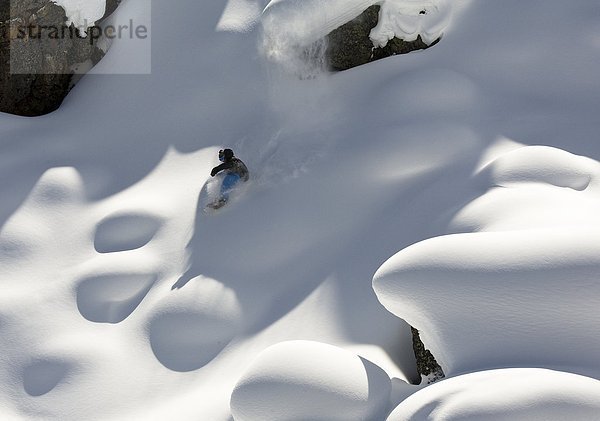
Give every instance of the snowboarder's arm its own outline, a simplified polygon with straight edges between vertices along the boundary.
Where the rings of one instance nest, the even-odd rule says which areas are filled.
[[[233,165],[229,162],[225,162],[216,167],[214,167],[211,171],[211,176],[213,176],[213,177],[221,171],[225,170],[231,167]]]

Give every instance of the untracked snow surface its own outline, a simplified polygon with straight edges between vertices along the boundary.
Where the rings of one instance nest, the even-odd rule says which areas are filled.
[[[444,35],[435,47],[334,74],[303,74],[305,67],[290,58],[289,40],[311,43],[375,2],[367,1],[152,1],[152,73],[143,75],[106,75],[138,59],[137,44],[116,39],[94,75],[84,76],[58,111],[35,120],[0,114],[0,419],[9,421],[286,420],[402,421],[409,420],[531,420],[598,419],[600,328],[600,119],[600,4],[596,1],[384,1],[373,41],[400,34]],[[228,205],[212,215],[201,211],[207,197],[221,180],[209,177],[222,147],[231,147],[250,169],[251,179]],[[419,383],[408,322],[415,327],[449,378],[430,386]],[[124,0],[117,10],[119,22],[146,16],[146,0]]]

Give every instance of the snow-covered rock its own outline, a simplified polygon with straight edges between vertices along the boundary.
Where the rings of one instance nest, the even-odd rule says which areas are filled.
[[[147,324],[148,340],[154,354],[160,363],[172,370],[183,372],[195,370],[206,365],[220,353],[238,333],[241,322],[241,312],[239,303],[234,291],[215,280],[204,277],[198,277],[190,281],[186,291],[176,290],[172,295],[165,298],[156,305]]]
[[[263,53],[271,60],[289,68],[289,61],[295,59],[314,60],[314,45],[331,33],[354,19],[362,20],[365,11],[376,5],[378,11],[374,24],[365,29],[361,25],[357,25],[359,30],[354,29],[346,30],[334,35],[335,43],[334,48],[345,51],[346,55],[352,55],[352,47],[360,51],[365,43],[369,44],[367,50],[380,50],[377,54],[373,54],[375,58],[382,58],[399,52],[424,48],[440,38],[449,23],[451,15],[451,4],[445,0],[416,1],[408,0],[386,0],[382,2],[371,0],[328,0],[324,1],[310,0],[272,0],[264,10],[261,19],[263,31]],[[413,43],[409,49],[405,44],[392,46],[386,50],[381,50],[392,40]],[[339,58],[331,68],[341,70],[353,67],[347,64],[339,65]],[[349,38],[344,41],[350,48],[339,45],[342,37]],[[367,51],[367,60],[359,59],[356,65],[368,62],[369,55]],[[316,54],[326,54],[317,48]],[[368,37],[363,38],[363,31]]]
[[[504,154],[486,166],[475,176],[474,184],[483,189],[483,194],[457,211],[450,224],[451,234],[422,241],[403,250],[387,261],[376,273],[373,284],[380,301],[392,312],[420,330],[423,341],[440,363],[446,375],[506,366],[540,366],[565,368],[580,371],[597,371],[596,356],[600,350],[600,337],[588,333],[598,325],[600,286],[596,281],[600,265],[600,184],[600,163],[549,147],[526,147]],[[484,326],[479,322],[489,320]]]
[[[479,372],[448,379],[418,391],[402,402],[388,417],[386,421],[417,421],[426,419],[431,421],[504,420],[518,421],[585,420],[597,419],[600,412],[600,381],[586,377],[564,372],[530,368],[532,369],[504,369]]]
[[[386,0],[381,3],[378,25],[371,32],[370,37],[375,47],[383,47],[395,37],[407,41],[415,41],[419,35],[428,46],[440,37],[448,25],[451,14],[452,1],[446,0],[413,1],[399,0]]]
[[[305,341],[290,341],[274,345],[264,351],[259,355],[236,385],[231,398],[232,413],[236,421],[290,421],[294,420],[335,421],[353,421],[382,419],[386,414],[391,388],[390,380],[384,371],[369,361],[342,349],[327,344]]]
[[[445,0],[416,1],[412,0],[386,0],[379,2],[372,0],[328,0],[324,1],[310,0],[272,0],[264,10],[262,18],[263,27],[269,39],[281,42],[288,42],[292,45],[307,45],[322,37],[347,22],[357,17],[369,7],[375,4],[381,4],[378,26],[371,31],[371,38],[375,46],[384,47],[390,39],[396,37],[409,41],[414,41],[419,34],[428,44],[439,38],[448,24],[448,20],[451,15],[451,4]]]

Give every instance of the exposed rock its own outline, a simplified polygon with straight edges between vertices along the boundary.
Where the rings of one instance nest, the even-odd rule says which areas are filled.
[[[105,14],[104,15],[98,22],[95,22],[98,24],[102,22],[115,11],[121,2],[123,0],[106,0]]]
[[[105,55],[92,41],[91,37],[84,37],[72,26],[66,26],[67,19],[64,9],[48,0],[22,0],[18,1],[0,0],[0,111],[25,116],[36,116],[45,114],[57,109],[72,86],[74,66],[89,60],[95,64]],[[110,0],[112,11],[118,4],[119,0]]]
[[[433,383],[445,377],[445,374],[430,351],[426,349],[420,338],[419,331],[411,326],[413,345],[413,350],[416,358],[417,370],[422,379],[426,379],[428,384]]]
[[[371,61],[377,60],[391,56],[401,54],[405,54],[413,51],[426,49],[438,43],[439,42],[439,38],[430,45],[425,44],[419,35],[416,40],[408,42],[400,39],[396,37],[389,41],[385,47],[373,49],[373,53]]]
[[[413,41],[405,41],[398,38],[392,38],[384,48],[375,48],[369,36],[370,32],[378,24],[380,5],[373,5],[364,11],[361,15],[331,32],[327,37],[327,45],[326,60],[330,70],[339,71],[345,70],[393,55],[402,54],[417,50],[425,49],[437,43],[438,39],[430,45],[425,44],[420,37]]]

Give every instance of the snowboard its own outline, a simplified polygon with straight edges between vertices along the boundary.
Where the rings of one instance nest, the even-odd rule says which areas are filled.
[[[210,202],[205,205],[203,209],[204,213],[210,213],[215,211],[221,208],[226,205],[228,201],[226,200],[221,199],[217,199],[217,200]]]
[[[230,191],[228,200],[224,200],[221,198],[220,191],[223,178],[220,174],[208,180],[200,192],[200,202],[202,209],[205,214],[212,214],[217,212],[233,202],[238,201],[244,194],[247,190],[251,182],[239,182],[234,189]]]

